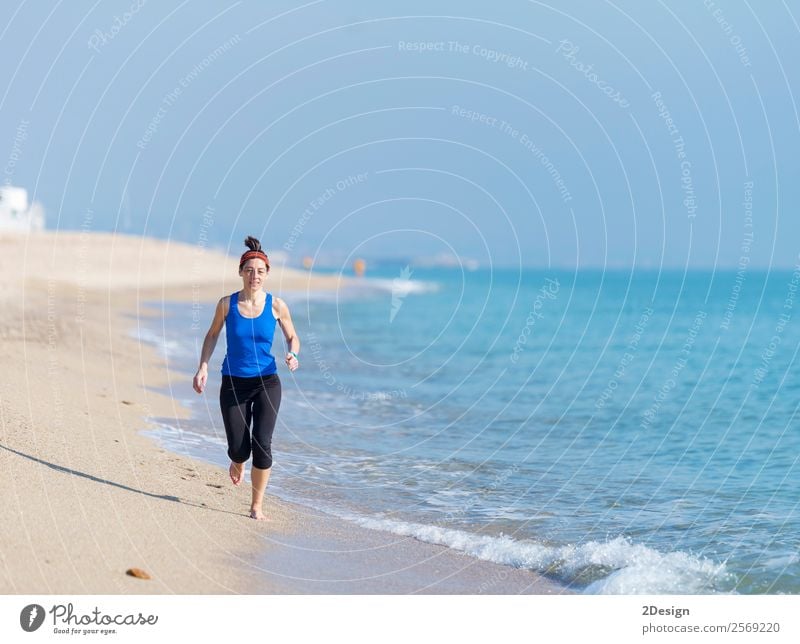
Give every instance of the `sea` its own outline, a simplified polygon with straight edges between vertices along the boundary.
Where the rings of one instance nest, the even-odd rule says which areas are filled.
[[[797,356],[800,345],[800,271],[564,270],[416,266],[412,263],[369,268],[366,275],[330,292],[283,292],[302,344],[299,370],[290,373],[283,362],[286,347],[278,329],[274,347],[284,392],[273,443],[274,465],[268,492],[357,524],[437,544],[498,564],[536,571],[586,594],[791,594],[800,592],[800,373]],[[192,410],[192,419],[151,418],[150,434],[166,448],[227,467],[224,430],[218,408],[219,369],[226,349],[222,336],[212,359],[207,394],[195,395],[190,384],[215,303],[149,303],[163,314],[138,320],[133,335],[161,350],[171,368],[169,394]]]

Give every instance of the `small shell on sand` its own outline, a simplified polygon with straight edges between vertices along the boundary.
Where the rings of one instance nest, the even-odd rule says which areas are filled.
[[[126,571],[127,575],[135,577],[140,579],[144,579],[148,580],[151,579],[150,575],[146,572],[138,568],[131,568]]]

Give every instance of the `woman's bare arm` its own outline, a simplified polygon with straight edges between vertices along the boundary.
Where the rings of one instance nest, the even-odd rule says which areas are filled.
[[[295,354],[299,354],[300,348],[300,341],[295,329],[288,306],[282,299],[276,297],[277,301],[279,314],[278,320],[284,335],[288,348],[289,352],[286,357],[286,362],[292,372],[300,365]]]
[[[202,347],[199,367],[193,381],[193,386],[197,393],[202,393],[207,379],[208,364],[215,348],[219,336],[224,326],[226,302],[227,296],[220,299],[216,306],[214,318],[206,335]]]

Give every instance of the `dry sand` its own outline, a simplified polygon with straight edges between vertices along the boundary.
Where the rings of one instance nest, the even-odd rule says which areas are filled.
[[[218,252],[173,242],[103,233],[49,232],[20,236],[0,235],[0,485],[3,515],[0,527],[0,594],[240,593],[564,593],[566,589],[534,573],[489,564],[435,545],[340,523],[330,517],[267,495],[264,506],[270,521],[262,523],[248,519],[249,487],[232,488],[224,468],[169,453],[139,432],[147,428],[146,417],[187,418],[189,412],[170,397],[154,392],[171,379],[163,358],[129,334],[139,317],[159,314],[142,303],[179,300],[204,305],[237,288],[236,260]],[[273,267],[267,288],[275,293],[339,288],[340,279]],[[133,567],[151,575],[146,581],[125,574]]]

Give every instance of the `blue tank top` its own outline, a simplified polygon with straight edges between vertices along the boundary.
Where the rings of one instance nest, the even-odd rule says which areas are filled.
[[[225,321],[227,348],[221,371],[223,375],[242,377],[255,377],[275,374],[277,370],[275,359],[271,352],[276,323],[272,310],[272,295],[268,293],[262,314],[254,318],[243,317],[238,311],[238,291],[230,295],[228,311]]]

